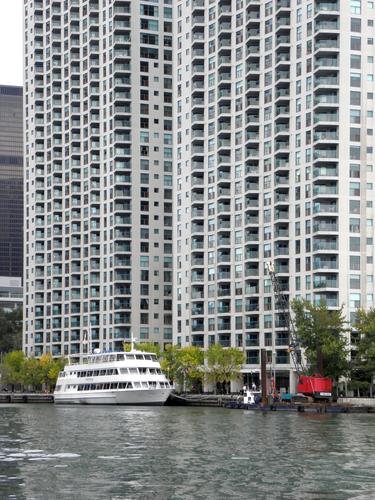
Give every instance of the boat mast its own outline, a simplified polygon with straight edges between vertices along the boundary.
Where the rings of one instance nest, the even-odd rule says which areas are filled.
[[[131,330],[131,337],[130,341],[131,345],[131,348],[130,352],[132,352],[136,350],[135,347],[135,340],[136,342],[137,338],[133,337],[133,334]]]
[[[88,354],[91,354],[92,352],[92,336],[91,323],[91,319],[89,319],[88,336]]]

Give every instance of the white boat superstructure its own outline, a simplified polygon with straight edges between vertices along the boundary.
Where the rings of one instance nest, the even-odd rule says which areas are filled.
[[[55,403],[95,404],[132,405],[160,405],[164,404],[173,388],[161,370],[156,354],[133,350],[129,352],[98,352],[83,356],[80,364],[68,364],[59,375],[54,394]]]

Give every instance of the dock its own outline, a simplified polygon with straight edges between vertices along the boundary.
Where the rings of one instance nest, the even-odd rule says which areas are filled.
[[[53,403],[54,399],[53,394],[47,393],[28,393],[0,392],[0,404],[13,403]]]
[[[352,398],[340,399],[336,402],[293,403],[279,402],[264,405],[260,404],[244,404],[242,396],[205,394],[171,394],[169,399],[166,405],[181,406],[212,407],[222,407],[228,409],[244,410],[262,412],[290,412],[328,414],[336,414],[371,413],[375,415],[375,399],[363,401],[361,398]]]

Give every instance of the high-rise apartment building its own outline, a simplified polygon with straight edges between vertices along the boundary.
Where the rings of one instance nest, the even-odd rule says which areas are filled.
[[[23,96],[22,87],[16,86],[0,85],[0,277],[17,278],[17,285],[21,285],[19,281],[23,274],[23,117]]]
[[[282,316],[274,299],[264,263],[273,262],[284,292],[290,298],[303,297],[318,305],[324,300],[331,309],[343,304],[349,320],[359,306],[367,308],[374,305],[374,187],[375,8],[372,0],[270,0],[192,0],[188,2],[177,0],[175,13],[176,117],[176,223],[175,256],[176,267],[175,306],[175,340],[183,345],[192,344],[206,348],[212,343],[242,347],[246,353],[245,380],[257,379],[260,366],[260,348],[267,349],[269,365],[274,367],[277,387],[290,387],[289,339]]]
[[[50,351],[54,356],[77,355],[90,348],[118,349],[131,334],[142,341],[171,342],[172,331],[172,1],[88,0],[25,0],[25,265],[24,350],[30,356]]]

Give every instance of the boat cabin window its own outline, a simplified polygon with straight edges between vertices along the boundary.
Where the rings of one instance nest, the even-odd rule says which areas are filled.
[[[127,374],[128,373],[128,369],[126,368],[121,368],[120,371],[121,374]]]
[[[101,383],[95,383],[72,385],[68,385],[66,389],[76,389],[79,391],[87,391],[106,390],[129,389],[141,389],[139,388],[148,389],[155,389],[158,387],[162,388],[170,386],[167,382],[161,382],[159,383],[152,381],[148,382],[123,382]],[[60,385],[56,386],[56,390],[59,391],[61,387]]]
[[[117,361],[123,361],[125,359],[125,355],[123,354],[117,354]]]
[[[156,369],[152,368],[150,368],[149,371],[150,374],[156,374]]]
[[[115,361],[116,361],[116,355],[114,354],[110,355],[109,356],[109,360],[110,362]]]
[[[126,354],[126,359],[129,360],[133,360],[135,359],[135,355],[133,354]]]
[[[141,360],[145,359],[144,358],[144,356],[142,355],[137,354],[136,356],[135,354],[136,359]],[[145,357],[147,360],[146,356]]]
[[[110,369],[92,370],[82,371],[78,371],[77,374],[78,377],[89,377],[102,376],[117,375],[121,372],[116,368]]]
[[[138,374],[138,369],[136,368],[129,368],[129,373],[132,374]]]
[[[138,369],[140,374],[146,374],[147,372],[147,368],[141,367]]]
[[[151,360],[152,359],[151,355],[146,355],[143,357],[147,360]]]

